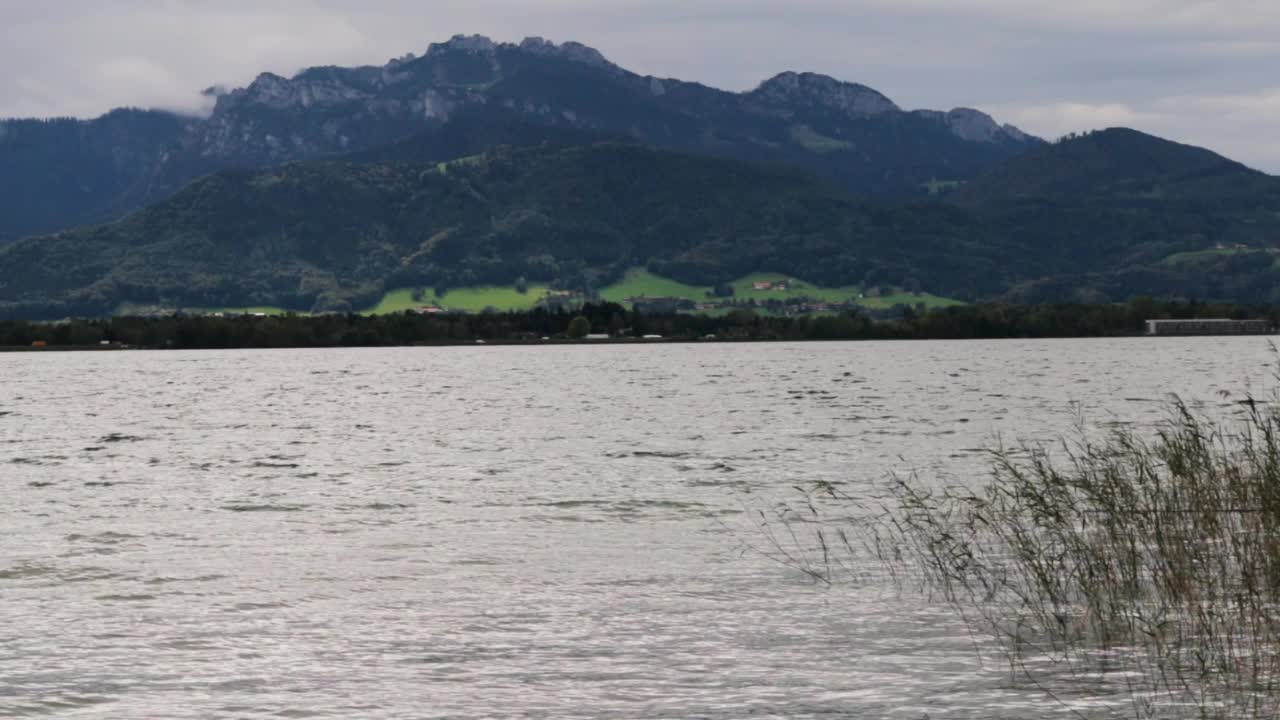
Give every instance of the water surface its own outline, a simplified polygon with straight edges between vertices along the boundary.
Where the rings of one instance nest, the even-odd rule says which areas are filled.
[[[1266,390],[1273,359],[1264,340],[1207,339],[961,342],[51,354],[0,354],[0,717],[207,718],[356,717],[738,718],[742,717],[1023,718],[1065,715],[1063,708],[975,656],[972,640],[944,609],[873,582],[824,587],[748,548],[760,544],[753,513],[795,498],[793,487],[823,480],[871,490],[893,472],[914,472],[931,482],[973,480],[984,473],[983,449],[998,441],[1053,439],[1080,415],[1098,422],[1155,423],[1163,414],[1160,402],[1172,390],[1228,412],[1222,391]]]

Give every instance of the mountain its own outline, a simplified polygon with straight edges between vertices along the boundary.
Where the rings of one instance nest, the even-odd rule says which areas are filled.
[[[640,76],[613,64],[597,51],[577,43],[556,44],[537,38],[514,44],[462,36],[431,46],[423,56],[405,56],[381,67],[309,68],[290,78],[265,73],[244,89],[207,91],[216,104],[208,118],[192,118],[157,112],[122,111],[91,121],[0,121],[0,188],[19,190],[0,195],[0,240],[117,217],[175,193],[195,178],[228,168],[266,168],[296,161],[356,154],[444,131],[460,119],[492,125],[519,121],[528,129],[619,137],[682,152],[795,167],[824,178],[849,192],[890,197],[922,196],[931,181],[963,181],[1042,142],[975,110],[905,111],[876,90],[819,75],[785,72],[744,93],[732,93],[685,81]]]
[[[186,121],[169,113],[119,109],[91,122],[69,119],[10,121],[0,123],[0,242],[62,226],[73,226],[110,219],[124,208],[137,207],[156,195],[154,188],[155,176],[165,152],[181,138]]]
[[[1201,148],[1176,143],[1129,129],[1115,128],[1071,137],[1011,159],[953,192],[947,199],[965,206],[993,233],[1019,248],[1021,256],[1035,259],[1041,276],[1017,282],[1003,298],[1015,302],[1040,302],[1066,299],[1121,300],[1140,295],[1280,303],[1280,180]]]
[[[19,241],[0,249],[0,317],[53,317],[110,312],[124,302],[196,307],[272,304],[300,309],[339,310],[369,306],[390,288],[509,284],[519,277],[571,287],[601,287],[637,265],[694,284],[728,281],[764,267],[832,285],[853,279],[870,284],[932,286],[967,295],[992,294],[1010,285],[1001,249],[976,242],[974,223],[960,211],[937,203],[895,211],[859,201],[792,171],[611,143],[585,146],[502,149],[446,164],[315,162],[264,170],[226,170],[198,181],[171,198],[116,223]]]
[[[376,151],[358,161],[315,161],[257,170],[225,170],[197,181],[172,197],[115,223],[18,241],[0,249],[0,317],[52,318],[110,312],[126,303],[173,307],[282,306],[302,310],[344,310],[371,306],[390,288],[510,285],[519,278],[579,290],[603,287],[637,266],[689,284],[712,285],[760,271],[786,273],[818,284],[914,287],[963,300],[1118,302],[1138,295],[1246,302],[1280,302],[1280,199],[1275,178],[1205,160],[1202,151],[1172,149],[1126,132],[1078,138],[1047,149],[1031,166],[1059,181],[1034,194],[997,193],[983,202],[918,201],[899,205],[859,199],[799,171],[658,150],[627,142],[583,144],[575,134],[527,147],[497,147],[449,162],[414,161],[440,152],[436,132]],[[1107,162],[1080,164],[1107,135],[1178,153],[1195,162],[1137,163],[1122,152],[1104,190],[1069,181],[1083,167],[1096,174]],[[445,125],[451,146],[480,147],[499,137],[532,138],[544,129],[515,120],[510,123]],[[1004,167],[973,183],[998,189],[1016,175]],[[1217,198],[1185,192],[1208,177],[1226,189]],[[1160,180],[1160,192],[1135,182]]]
[[[1123,201],[1136,198],[1157,199],[1169,198],[1212,200],[1228,199],[1232,202],[1253,202],[1261,198],[1275,199],[1276,179],[1205,149],[1174,142],[1125,128],[1113,128],[1070,137],[1057,143],[1044,145],[1000,164],[963,186],[951,199],[973,203],[1049,200]]]

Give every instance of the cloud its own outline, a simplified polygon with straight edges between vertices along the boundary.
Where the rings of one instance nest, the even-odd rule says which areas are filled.
[[[205,105],[199,91],[212,85],[244,86],[263,70],[287,75],[312,64],[378,64],[458,33],[483,33],[507,41],[537,35],[595,45],[616,62],[642,73],[693,80],[741,91],[782,70],[812,70],[874,86],[908,108],[978,107],[1041,134],[1053,136],[1098,125],[1124,124],[1200,143],[1273,171],[1280,171],[1272,130],[1277,121],[1275,68],[1280,66],[1280,3],[1257,0],[677,0],[470,0],[466,3],[381,0],[62,0],[51,3],[0,3],[0,116],[95,115],[121,105],[156,106],[197,112]]]
[[[1280,125],[1280,86],[1251,93],[1214,95],[1178,95],[1154,99],[1139,104],[1070,102],[1024,105],[1014,104],[993,108],[996,113],[1028,131],[1050,138],[1056,138],[1071,132],[1118,127],[1130,127],[1178,141],[1207,147],[1257,168],[1274,172],[1280,168],[1280,143],[1273,130]]]
[[[1081,102],[1061,102],[1042,105],[1020,106],[1016,105],[994,108],[1000,116],[1024,129],[1050,139],[1055,139],[1073,132],[1119,127],[1151,127],[1169,119],[1157,113],[1138,109],[1122,103],[1093,104]]]

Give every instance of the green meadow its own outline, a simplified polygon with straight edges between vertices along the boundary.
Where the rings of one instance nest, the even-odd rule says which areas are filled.
[[[550,292],[547,286],[530,284],[526,293],[520,293],[512,286],[486,286],[448,290],[443,297],[438,297],[429,288],[419,301],[413,299],[414,290],[409,288],[398,289],[388,293],[378,305],[363,312],[372,315],[392,314],[434,305],[445,309],[478,314],[489,307],[499,311],[513,311],[532,310]]]
[[[689,285],[655,275],[644,269],[637,268],[627,272],[624,279],[599,291],[601,299],[622,304],[632,298],[641,297],[656,298],[663,297],[682,298],[702,302],[707,300],[712,287]]]
[[[963,303],[929,294],[898,293],[876,297],[859,297],[864,291],[858,286],[826,288],[775,273],[755,273],[730,283],[734,290],[733,300],[754,300],[759,302],[805,298],[827,303],[855,302],[870,309],[887,309],[899,304],[914,306],[922,303],[929,308],[946,307]],[[518,292],[514,286],[486,286],[451,289],[440,298],[427,288],[419,300],[414,300],[414,288],[401,288],[388,292],[377,305],[362,311],[366,315],[387,315],[435,305],[449,311],[478,313],[491,309],[501,312],[527,311],[536,308],[552,291],[547,284],[531,284],[525,293]],[[680,298],[698,302],[725,301],[731,298],[711,298],[711,286],[690,285],[656,275],[644,269],[637,268],[629,271],[621,281],[600,290],[601,300],[626,304],[633,298]],[[190,308],[186,311],[194,314],[257,315],[279,316],[292,313],[302,315],[309,313],[277,307]],[[146,314],[153,308],[137,305],[121,306],[120,314]],[[769,289],[756,289],[755,284],[768,282],[776,287]],[[785,285],[785,290],[776,289],[777,285]]]
[[[914,306],[922,303],[929,308],[944,307],[964,304],[957,301],[925,293],[918,295],[901,292],[875,297],[860,297],[865,291],[859,286],[827,288],[809,283],[778,273],[754,273],[730,283],[734,290],[734,300],[779,301],[802,298],[828,303],[839,303],[853,301],[862,306],[874,309],[887,309],[899,304]],[[607,301],[624,303],[632,298],[645,297],[672,297],[704,302],[718,300],[709,297],[712,287],[689,285],[656,275],[646,270],[637,268],[628,272],[623,280],[600,291],[600,297]],[[756,289],[756,283],[769,283],[775,287],[768,289]],[[780,285],[786,286],[785,290],[776,289]]]

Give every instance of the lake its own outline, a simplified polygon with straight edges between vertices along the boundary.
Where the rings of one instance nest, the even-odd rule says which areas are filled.
[[[55,353],[0,355],[0,717],[207,718],[738,718],[742,717],[977,718],[1067,717],[1063,706],[1009,678],[1008,669],[975,653],[974,641],[945,608],[882,583],[852,581],[825,588],[767,555],[757,517],[799,496],[794,487],[824,480],[871,492],[892,473],[915,473],[925,482],[973,482],[986,473],[984,450],[999,442],[1048,441],[1070,430],[1078,415],[1094,423],[1156,423],[1170,391],[1201,402],[1214,413],[1234,406],[1221,392],[1269,392],[1275,359],[1264,338],[1134,339],[1122,340],[443,348],[306,351]]]

